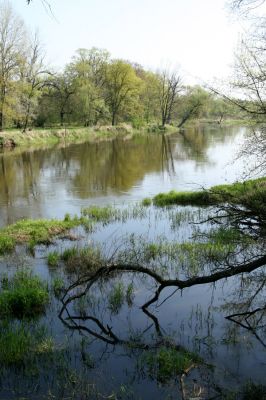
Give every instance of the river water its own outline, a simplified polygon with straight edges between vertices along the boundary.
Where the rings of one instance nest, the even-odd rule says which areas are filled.
[[[144,273],[121,273],[98,279],[88,288],[88,281],[80,282],[81,272],[66,270],[63,264],[55,268],[47,266],[47,254],[53,250],[62,251],[67,248],[81,248],[86,245],[102,246],[102,251],[109,256],[119,251],[136,252],[140,262],[142,247],[145,243],[193,243],[193,235],[197,229],[189,222],[203,220],[210,210],[191,207],[175,207],[164,211],[151,207],[121,220],[115,220],[107,224],[100,223],[90,232],[81,227],[73,231],[80,239],[73,243],[70,239],[57,240],[50,246],[36,246],[34,256],[30,255],[25,247],[19,245],[14,255],[0,259],[0,270],[12,275],[21,265],[28,266],[51,285],[54,279],[63,279],[65,288],[70,285],[65,298],[70,300],[65,307],[60,297],[52,297],[45,315],[27,326],[31,331],[41,325],[53,339],[54,349],[20,368],[2,367],[0,374],[0,399],[155,399],[222,399],[224,393],[240,390],[250,381],[259,384],[264,383],[266,373],[265,354],[265,315],[255,315],[259,322],[243,327],[225,317],[243,311],[246,306],[261,307],[266,287],[260,284],[266,280],[263,268],[256,271],[251,277],[243,275],[205,285],[196,285],[180,291],[173,287],[164,288],[157,301],[150,306],[147,313],[142,307],[156,292],[156,283]],[[235,181],[242,178],[246,167],[245,160],[236,157],[248,129],[236,127],[190,129],[170,136],[150,135],[66,146],[61,145],[47,149],[6,152],[0,154],[0,224],[4,226],[21,218],[64,217],[65,213],[80,214],[81,209],[90,205],[115,205],[124,209],[144,198],[169,190],[192,190]],[[149,264],[160,262],[160,273],[171,276],[178,274],[183,278],[198,273],[194,255],[188,252],[174,259],[150,257]],[[170,362],[159,361],[164,351],[181,349],[198,354],[200,361],[184,375],[178,375]],[[119,299],[119,288],[127,292]]]
[[[20,218],[63,217],[65,213],[79,213],[81,208],[90,204],[119,204],[133,202],[171,189],[180,190],[198,189],[241,179],[245,164],[244,160],[235,160],[237,150],[245,132],[245,128],[234,127],[218,128],[191,129],[183,133],[164,137],[160,135],[139,136],[131,140],[119,138],[114,140],[65,146],[61,144],[53,148],[16,153],[16,151],[0,153],[0,225],[11,223]]]

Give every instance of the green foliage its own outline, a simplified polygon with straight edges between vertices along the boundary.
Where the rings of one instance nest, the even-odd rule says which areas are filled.
[[[52,237],[64,232],[71,228],[76,226],[82,223],[82,219],[74,218],[62,221],[58,220],[31,220],[23,219],[15,223],[4,228],[0,229],[0,254],[10,251],[15,247],[15,243],[29,242],[31,250],[33,250],[35,245],[43,243],[48,245],[51,241]]]
[[[181,192],[171,191],[168,193],[160,193],[153,198],[153,203],[157,206],[166,206],[175,204],[184,205],[191,205],[204,206],[223,203],[228,201],[245,205],[250,205],[253,207],[265,207],[265,202],[263,201],[266,197],[266,178],[261,178],[254,180],[249,180],[242,183],[237,182],[232,184],[214,186],[207,190],[191,192]]]
[[[167,383],[169,380],[176,379],[178,375],[183,373],[190,368],[194,364],[200,362],[199,357],[192,353],[188,352],[184,350],[166,347],[162,347],[154,351],[149,351],[143,356],[142,361],[143,365],[145,366],[150,377],[162,383]]]
[[[14,249],[15,245],[15,240],[11,237],[5,234],[0,235],[0,255],[10,252]]]
[[[53,280],[52,285],[53,291],[56,297],[59,297],[61,293],[64,288],[65,284],[64,285],[64,280],[60,277],[55,277]]]
[[[118,210],[110,206],[102,207],[95,206],[91,206],[87,208],[82,210],[82,214],[87,217],[91,218],[97,222],[100,222],[107,223],[111,220],[112,220],[116,217]]]
[[[35,276],[29,270],[18,270],[12,278],[5,277],[2,281],[2,289],[0,295],[0,317],[30,318],[34,317],[44,312],[46,306],[49,300],[47,284],[41,281],[39,277]]]
[[[49,266],[54,267],[56,267],[57,266],[59,262],[60,256],[58,252],[59,251],[54,251],[50,253],[49,253],[47,258],[47,262]]]
[[[18,366],[23,364],[32,363],[34,356],[38,357],[44,353],[51,352],[53,349],[53,343],[52,339],[48,337],[44,329],[39,327],[32,327],[25,323],[15,324],[6,320],[0,322],[0,362],[2,366]]]
[[[73,248],[69,248],[65,249],[61,255],[61,259],[66,262],[67,262],[73,258],[77,256],[78,252],[78,248],[76,247],[71,247]]]
[[[151,205],[152,204],[152,200],[149,198],[144,198],[141,203],[143,206],[147,207]]]
[[[69,273],[80,273],[81,271],[85,272],[89,270],[94,270],[98,268],[102,265],[102,258],[99,248],[89,247],[82,248],[74,247],[67,249],[61,254],[61,258],[65,263],[66,268]]]

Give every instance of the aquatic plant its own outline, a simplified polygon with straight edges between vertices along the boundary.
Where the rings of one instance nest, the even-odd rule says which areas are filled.
[[[23,243],[28,242],[30,245],[30,249],[33,249],[36,244],[50,244],[53,237],[58,235],[74,227],[82,224],[82,219],[75,217],[73,219],[60,221],[61,220],[35,220],[23,219],[19,221],[4,228],[0,229],[0,254],[10,251],[14,249],[16,243]]]
[[[196,364],[200,362],[200,358],[196,354],[180,349],[173,348],[164,346],[154,350],[147,351],[142,357],[141,362],[142,366],[146,369],[148,374],[152,379],[156,379],[158,382],[165,383],[172,379],[176,379],[178,375],[179,375],[185,372]]]
[[[133,304],[134,292],[134,287],[133,283],[130,283],[127,288],[126,293],[126,299],[128,306],[131,306]]]
[[[151,205],[152,203],[152,199],[150,198],[144,198],[141,203],[141,205],[147,207]]]
[[[181,192],[171,191],[168,193],[160,193],[153,198],[153,203],[157,206],[166,206],[176,204],[183,205],[202,206],[213,205],[228,202],[228,201],[237,203],[246,204],[251,196],[251,198],[258,198],[261,207],[262,197],[266,197],[266,177],[253,180],[248,180],[242,183],[237,182],[232,184],[214,186],[207,190]]]
[[[59,252],[57,251],[53,251],[48,254],[47,261],[48,265],[52,267],[56,267],[58,265],[60,258]]]
[[[10,366],[31,363],[34,356],[38,356],[41,354],[51,352],[54,346],[53,340],[47,335],[46,330],[42,327],[36,326],[32,326],[26,323],[12,323],[8,320],[0,321],[0,362],[2,366]]]
[[[1,235],[0,233],[0,255],[10,252],[14,249],[15,245],[15,240],[11,237],[9,235],[3,234]]]
[[[76,246],[71,248],[65,249],[63,253],[61,254],[61,258],[64,262],[68,273],[72,273],[84,271],[92,270],[96,269],[103,264],[103,260],[100,249],[92,246],[88,246],[83,248],[79,248]]]
[[[117,282],[113,287],[108,297],[109,307],[111,311],[111,312],[116,313],[119,311],[123,304],[125,296],[124,291],[124,286],[122,282]]]
[[[0,316],[3,317],[29,318],[34,317],[44,312],[44,311],[49,299],[47,284],[41,281],[39,277],[33,275],[31,271],[27,270],[18,270],[13,277],[9,278],[5,275],[4,282],[2,279],[2,289],[0,295]]]
[[[62,291],[64,287],[65,286],[64,281],[61,277],[58,276],[54,278],[52,282],[52,288],[54,293],[56,297],[59,297],[62,292]]]

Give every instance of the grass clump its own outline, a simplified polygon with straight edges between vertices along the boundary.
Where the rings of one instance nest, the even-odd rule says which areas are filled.
[[[152,205],[152,199],[150,198],[144,198],[141,203],[142,206],[147,207],[151,205]]]
[[[50,267],[54,267],[58,266],[59,261],[60,257],[59,253],[56,251],[54,251],[49,253],[47,258],[47,262]]]
[[[61,293],[64,288],[64,280],[60,277],[55,277],[52,283],[52,288],[55,296],[58,297],[59,297]]]
[[[108,223],[112,221],[117,219],[119,212],[120,211],[115,208],[110,206],[101,207],[95,206],[91,206],[82,210],[82,215],[90,218],[94,221],[97,222]]]
[[[12,278],[8,278],[7,276],[3,277],[1,285],[0,302],[0,317],[3,318],[7,317],[24,318],[29,318],[34,317],[44,312],[46,304],[48,303],[49,297],[47,285],[41,281],[39,277],[33,276],[31,272],[27,270],[23,270],[16,272]]]
[[[93,247],[85,247],[83,248],[73,247],[67,249],[61,254],[61,258],[64,262],[67,270],[70,273],[74,273],[85,272],[89,270],[94,270],[98,268],[102,265],[102,259],[100,249]]]
[[[174,348],[162,347],[154,351],[150,351],[145,354],[142,360],[147,369],[148,373],[151,378],[155,379],[159,382],[166,383],[170,380],[175,378],[179,375],[185,372],[196,363],[201,362],[198,356],[194,354],[184,350],[178,350]]]
[[[5,320],[0,323],[0,364],[3,366],[12,366],[25,365],[33,362],[34,356],[38,357],[42,354],[47,353],[52,351],[54,346],[52,339],[48,337],[44,328],[40,327],[32,327],[25,323],[13,324],[9,321]]]
[[[114,313],[118,313],[124,302],[125,297],[124,290],[124,286],[122,282],[117,282],[113,287],[108,297],[110,311]],[[130,293],[127,294],[130,295]]]
[[[33,247],[37,244],[49,244],[54,236],[58,235],[82,223],[82,220],[76,217],[72,219],[66,219],[62,221],[58,220],[43,220],[45,219],[37,220],[33,220],[23,219],[19,221],[0,230],[0,255],[13,249],[16,243],[30,243],[30,246]]]
[[[14,249],[15,245],[15,240],[11,237],[7,235],[3,234],[4,235],[0,235],[0,255],[10,252]]]
[[[168,193],[160,193],[153,198],[153,202],[156,206],[181,205],[186,205],[203,206],[214,205],[230,201],[231,202],[247,205],[251,201],[252,203],[256,202],[260,208],[261,204],[265,204],[266,196],[266,178],[260,178],[255,180],[249,180],[242,183],[237,182],[232,184],[214,186],[207,190],[181,192],[171,191]]]

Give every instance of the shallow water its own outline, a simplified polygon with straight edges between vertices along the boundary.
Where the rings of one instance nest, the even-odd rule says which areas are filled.
[[[130,215],[123,221],[117,220],[107,224],[98,223],[90,233],[80,226],[72,232],[79,238],[75,241],[57,239],[51,246],[36,246],[34,258],[29,255],[26,248],[18,246],[14,255],[0,259],[0,270],[11,275],[23,265],[29,266],[50,285],[55,277],[62,277],[66,289],[70,285],[76,283],[66,294],[64,301],[74,294],[78,296],[64,306],[64,302],[52,295],[45,315],[33,324],[45,326],[48,334],[52,336],[55,344],[52,352],[42,356],[29,365],[18,368],[2,367],[0,371],[0,399],[155,399],[203,399],[219,398],[228,390],[238,390],[250,380],[258,384],[265,383],[266,368],[265,359],[266,337],[264,315],[255,330],[245,328],[227,319],[226,316],[245,310],[245,306],[250,303],[254,309],[261,306],[265,297],[265,273],[262,267],[249,276],[243,275],[209,284],[193,286],[180,291],[173,287],[164,288],[157,301],[148,308],[149,313],[144,312],[142,305],[153,297],[157,287],[151,278],[142,273],[122,273],[99,279],[86,291],[87,282],[78,283],[81,271],[67,271],[62,263],[54,268],[47,266],[47,254],[55,249],[61,252],[66,248],[99,245],[107,258],[112,259],[118,251],[125,251],[128,256],[134,250],[140,263],[142,246],[146,244],[193,242],[193,235],[199,228],[190,222],[204,219],[213,211],[207,208],[202,210],[195,207],[175,207],[165,210],[148,207],[134,218]],[[2,225],[22,217],[61,217],[67,212],[79,214],[81,206],[115,203],[125,208],[125,203],[134,203],[142,198],[172,189],[192,189],[202,186],[206,187],[236,180],[244,171],[244,164],[240,160],[232,164],[238,143],[242,141],[245,129],[236,128],[210,129],[200,131],[188,131],[181,135],[174,135],[163,139],[159,136],[140,137],[130,140],[117,139],[113,141],[42,150],[19,154],[4,153],[0,159],[2,164],[0,197]],[[201,360],[186,375],[170,374],[162,377],[159,366],[151,365],[149,357],[161,349],[179,347],[198,354]],[[150,268],[157,267],[162,275],[185,277],[192,276],[198,270],[194,260],[168,259],[163,257],[150,259]],[[110,300],[119,284],[125,291],[132,284],[132,296],[125,296],[116,304]],[[209,230],[211,225],[204,223],[200,229]]]

